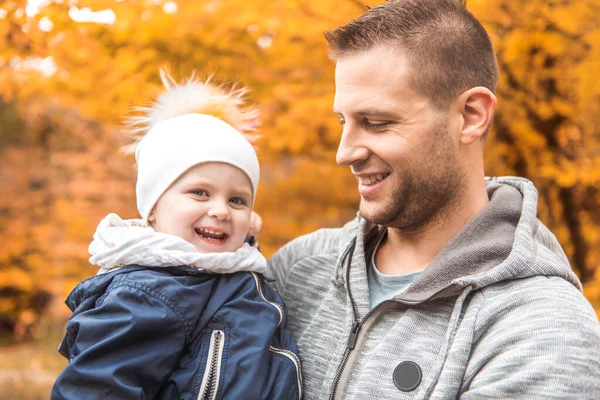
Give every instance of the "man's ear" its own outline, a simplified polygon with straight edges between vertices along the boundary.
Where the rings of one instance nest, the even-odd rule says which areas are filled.
[[[497,100],[494,94],[488,89],[484,87],[475,87],[464,92],[457,98],[458,106],[463,117],[463,122],[461,130],[461,136],[460,140],[462,144],[468,145],[482,138],[487,131],[492,121]]]

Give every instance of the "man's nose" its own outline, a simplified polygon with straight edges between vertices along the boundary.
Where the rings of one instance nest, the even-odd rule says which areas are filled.
[[[347,166],[359,161],[363,161],[367,159],[369,155],[369,152],[364,143],[359,130],[353,127],[349,124],[345,124],[344,127],[336,156],[336,162],[341,166]]]
[[[230,215],[229,208],[226,202],[218,200],[212,202],[208,212],[208,214],[210,217],[218,219],[220,221],[226,221],[230,219]]]

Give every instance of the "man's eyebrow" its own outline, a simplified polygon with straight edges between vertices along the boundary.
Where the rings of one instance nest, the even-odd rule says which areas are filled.
[[[375,108],[368,108],[357,111],[356,114],[362,117],[381,117],[393,119],[397,119],[400,117],[396,113],[389,111],[379,109]],[[343,114],[338,110],[334,106],[333,112],[338,115],[342,116]]]
[[[397,114],[391,111],[384,110],[373,108],[366,108],[368,109],[363,109],[358,111],[357,114],[364,117],[383,117],[393,119],[398,118]]]

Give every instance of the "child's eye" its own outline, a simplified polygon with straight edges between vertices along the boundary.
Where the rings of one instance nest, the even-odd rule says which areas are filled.
[[[208,197],[209,195],[209,194],[206,190],[202,189],[196,189],[191,192],[192,193],[197,196],[202,197]]]
[[[237,205],[245,205],[247,204],[246,200],[240,197],[233,197],[229,199],[230,202]]]

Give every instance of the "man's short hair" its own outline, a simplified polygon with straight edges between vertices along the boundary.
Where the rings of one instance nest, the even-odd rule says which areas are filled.
[[[499,73],[496,58],[490,38],[480,22],[467,10],[462,0],[390,0],[369,10],[359,17],[325,34],[329,47],[330,58],[337,60],[382,45],[397,49],[406,55],[411,70],[409,74],[412,88],[427,96],[438,109],[447,109],[451,101],[464,91],[477,86],[483,86],[495,93]]]

